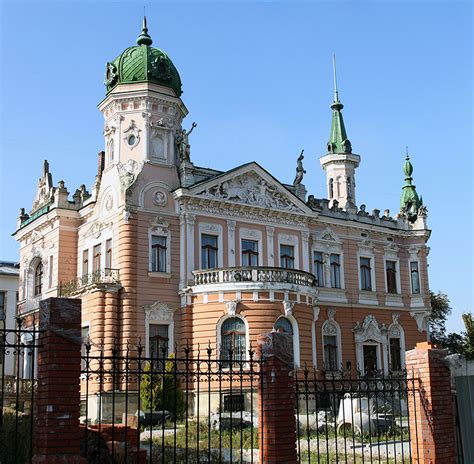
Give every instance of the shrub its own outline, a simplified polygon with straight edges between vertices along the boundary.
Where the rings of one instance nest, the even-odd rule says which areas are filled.
[[[141,378],[140,391],[141,409],[145,411],[157,412],[160,411],[168,411],[172,413],[177,417],[182,417],[185,411],[185,394],[179,384],[179,379],[176,373],[176,363],[174,360],[174,355],[170,355],[165,363],[165,368],[156,369],[148,362],[144,369],[144,373]]]
[[[0,430],[0,463],[5,464],[14,464],[27,462],[29,458],[30,449],[32,437],[30,432],[31,416],[16,411],[14,408],[3,407],[3,424]],[[16,416],[18,413],[18,429],[16,426]],[[17,444],[15,451],[15,439]]]

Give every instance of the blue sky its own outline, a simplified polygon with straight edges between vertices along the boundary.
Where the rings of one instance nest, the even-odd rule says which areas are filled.
[[[325,195],[324,176],[317,159],[324,153],[330,127],[332,91],[331,56],[337,54],[339,87],[348,134],[355,152],[363,158],[356,177],[358,202],[367,204],[367,210],[388,208],[396,214],[403,180],[402,168],[406,144],[412,156],[414,181],[429,210],[429,224],[433,231],[430,241],[430,282],[432,290],[448,293],[454,310],[447,329],[461,330],[461,311],[472,310],[473,293],[472,88],[472,7],[469,1],[354,1],[168,2],[18,1],[1,2],[1,70],[0,259],[17,260],[19,248],[11,237],[20,206],[30,209],[44,158],[49,160],[55,183],[62,178],[71,193],[82,183],[91,186],[96,170],[96,154],[103,148],[102,117],[96,107],[106,94],[103,83],[104,65],[136,41],[145,4],[154,45],[167,51],[182,76],[184,101],[190,111],[185,127],[195,121],[199,124],[192,136],[192,158],[196,164],[225,170],[253,159],[286,183],[292,181],[299,150],[305,148],[306,188],[319,198]]]

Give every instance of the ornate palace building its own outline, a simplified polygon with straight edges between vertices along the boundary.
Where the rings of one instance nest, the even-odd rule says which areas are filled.
[[[63,295],[82,299],[84,334],[104,344],[105,353],[110,352],[116,339],[122,351],[128,341],[142,340],[147,354],[155,353],[163,343],[169,353],[187,341],[195,352],[209,344],[225,357],[225,348],[233,348],[235,357],[245,357],[247,348],[254,347],[257,335],[274,330],[292,333],[295,366],[313,366],[319,373],[349,367],[384,373],[404,369],[404,352],[425,338],[430,307],[427,265],[429,231],[426,221],[426,210],[412,183],[412,166],[407,155],[404,167],[405,183],[402,189],[399,213],[391,217],[389,210],[369,212],[357,197],[356,171],[361,156],[354,153],[345,129],[337,87],[333,101],[330,137],[320,162],[327,178],[327,199],[308,195],[304,183],[303,152],[298,159],[293,185],[282,183],[256,162],[240,165],[226,172],[195,166],[190,148],[191,134],[196,124],[183,122],[188,113],[182,97],[180,74],[167,54],[153,46],[145,21],[136,43],[106,65],[105,98],[98,106],[104,117],[104,150],[99,153],[97,174],[90,191],[83,184],[71,195],[62,180],[55,184],[47,161],[44,162],[36,196],[29,214],[22,209],[14,235],[20,246],[20,287],[18,312],[28,320],[38,309],[40,299]]]

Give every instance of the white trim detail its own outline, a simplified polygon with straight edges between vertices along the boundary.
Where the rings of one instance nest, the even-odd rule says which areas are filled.
[[[162,217],[158,216],[151,221],[150,226],[148,230],[148,246],[149,254],[148,271],[152,272],[158,276],[161,274],[171,274],[171,234],[169,230],[169,223]],[[161,236],[166,238],[166,271],[152,271],[152,236]]]
[[[227,225],[228,247],[228,267],[232,267],[236,265],[236,249],[235,238],[236,220],[227,220]]]
[[[320,307],[318,306],[313,306],[313,318],[311,327],[312,329],[312,352],[313,368],[317,370],[317,342],[316,327],[316,323],[319,317],[320,311]]]
[[[391,365],[390,340],[392,338],[400,338],[400,347],[401,369],[405,369],[405,349],[406,351],[405,342],[405,337],[404,330],[399,321],[400,315],[397,313],[392,313],[392,324],[388,328],[388,336],[389,358],[389,364]]]
[[[248,353],[250,348],[249,339],[249,329],[248,322],[245,317],[241,316],[242,315],[236,313],[235,315],[227,314],[223,315],[217,322],[216,327],[216,354],[220,357],[222,338],[221,333],[221,329],[223,324],[227,319],[236,318],[240,319],[244,322],[245,330],[245,335],[246,353]]]
[[[293,332],[293,355],[294,367],[296,368],[300,367],[301,362],[300,359],[300,343],[298,323],[296,319],[292,313],[288,313],[284,312],[286,313],[278,317],[275,321],[275,326],[278,319],[285,318],[291,323]],[[282,302],[285,308],[285,301]]]
[[[242,239],[250,240],[258,242],[257,248],[258,256],[258,261],[257,265],[262,267],[263,263],[263,246],[262,233],[259,229],[242,228],[242,226],[239,230],[239,245],[240,251],[239,262],[242,267]]]
[[[199,268],[203,270],[202,257],[202,234],[207,234],[217,236],[218,249],[217,258],[217,268],[224,266],[223,259],[223,230],[222,225],[215,223],[199,222],[199,262],[200,264]]]
[[[294,269],[300,269],[299,256],[299,240],[297,235],[278,233],[278,267],[281,267],[281,252],[280,245],[289,245],[294,247]]]
[[[341,330],[339,324],[335,320],[336,310],[328,309],[327,314],[328,319],[323,323],[321,331],[322,333],[321,344],[322,342],[322,347],[323,365],[327,364],[326,363],[325,356],[324,336],[336,336],[338,365],[338,370],[342,365],[342,343]]]
[[[173,353],[174,347],[174,311],[167,305],[157,300],[152,304],[144,306],[145,316],[145,340],[146,356],[150,357],[149,348],[149,326],[152,324],[168,325],[168,340],[169,354]]]

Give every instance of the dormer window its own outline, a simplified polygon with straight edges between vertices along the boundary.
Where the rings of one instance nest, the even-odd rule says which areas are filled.
[[[128,137],[128,145],[133,147],[136,143],[136,136],[132,134]]]
[[[35,269],[34,280],[34,297],[38,296],[42,294],[43,274],[43,265],[41,261],[37,264],[37,265]]]

